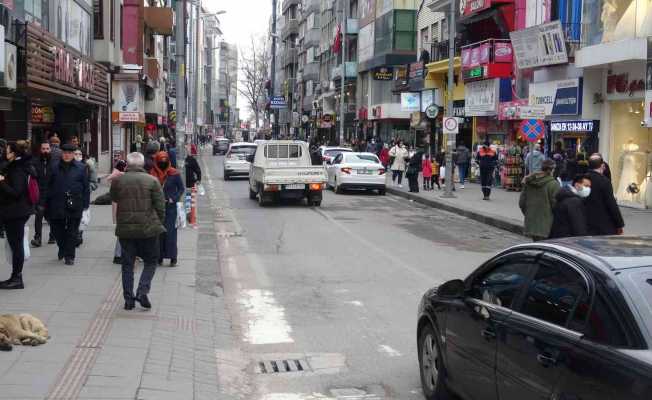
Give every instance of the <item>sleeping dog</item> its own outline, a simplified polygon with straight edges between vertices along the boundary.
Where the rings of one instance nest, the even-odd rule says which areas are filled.
[[[0,315],[0,351],[11,351],[14,345],[28,345],[35,346],[45,344],[49,338],[48,330],[42,322],[34,316],[27,314],[21,314],[17,315],[9,314],[4,315]]]

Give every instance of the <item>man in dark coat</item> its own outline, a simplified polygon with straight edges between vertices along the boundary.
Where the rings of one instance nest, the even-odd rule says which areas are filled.
[[[58,256],[60,260],[65,258],[65,265],[74,265],[76,244],[78,239],[78,231],[82,213],[90,206],[90,191],[86,168],[79,162],[74,159],[75,146],[71,144],[66,144],[61,147],[62,153],[60,162],[53,164],[50,178],[48,184],[46,206],[46,215],[53,231],[59,249]]]
[[[193,188],[197,184],[201,182],[201,169],[197,160],[195,157],[197,156],[197,150],[196,145],[190,145],[188,154],[184,162],[184,166],[186,181],[186,188]]]
[[[0,170],[3,170],[2,169],[6,163],[7,162],[5,157],[6,157],[5,153],[6,145],[7,144],[5,139],[0,138]],[[5,238],[5,231],[4,226],[2,221],[0,219],[0,239]]]
[[[51,150],[50,143],[46,140],[41,142],[38,156],[32,158],[32,163],[36,172],[40,195],[39,202],[35,208],[34,231],[34,238],[31,242],[32,247],[40,247],[42,243],[41,241],[43,222],[45,211],[49,179],[51,174]],[[50,229],[50,239],[53,244],[54,242],[54,237]]]
[[[605,166],[603,159],[599,154],[593,154],[589,159],[589,171],[587,175],[591,181],[591,193],[586,200],[586,207],[588,222],[588,230],[590,235],[610,235],[623,234],[624,221],[615,199],[611,182],[603,174]]]
[[[497,154],[490,146],[487,140],[482,147],[478,150],[477,159],[479,164],[481,183],[481,187],[483,195],[483,200],[489,200],[490,198],[493,181],[494,171],[496,167],[498,158],[497,159]]]
[[[578,236],[584,236],[588,234],[585,200],[591,193],[591,180],[585,175],[577,175],[571,180],[571,184],[563,187],[556,195],[556,202],[553,208],[553,221],[549,238],[558,238]]]
[[[125,301],[125,309],[130,310],[134,309],[136,300],[146,309],[152,308],[148,296],[159,256],[159,235],[165,232],[163,225],[165,217],[165,202],[159,181],[144,171],[144,156],[140,153],[134,152],[127,155],[127,168],[125,174],[119,177],[112,182],[110,190],[111,199],[116,208],[116,235],[120,241],[122,252],[122,272],[123,294]],[[135,297],[133,291],[134,287],[134,264],[136,256],[142,257],[144,265]]]

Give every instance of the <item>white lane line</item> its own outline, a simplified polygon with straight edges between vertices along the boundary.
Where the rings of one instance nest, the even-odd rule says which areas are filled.
[[[387,345],[379,345],[378,347],[378,351],[390,357],[398,357],[403,356],[401,355],[403,354],[398,351]]]
[[[363,307],[363,303],[362,302],[357,300],[352,300],[354,301],[347,301],[346,304],[349,304],[358,307]]]
[[[247,322],[244,334],[246,342],[253,344],[268,344],[293,343],[294,341],[290,336],[292,329],[286,321],[285,316],[285,309],[281,306],[277,304],[272,292],[264,290],[252,289],[241,291],[239,302],[245,309],[248,315]]]

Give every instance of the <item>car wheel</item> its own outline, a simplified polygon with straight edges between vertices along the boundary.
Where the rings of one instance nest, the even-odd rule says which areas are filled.
[[[250,188],[252,187],[249,187],[249,197],[251,200],[255,200],[257,197],[257,193]]]
[[[224,180],[227,181],[230,179],[230,178],[226,171],[223,171]]]
[[[444,378],[445,372],[436,333],[431,324],[427,324],[422,330],[419,335],[418,350],[418,355],[423,394],[426,399],[431,400],[446,400],[450,398],[449,393],[446,387]]]
[[[311,205],[315,207],[320,207],[321,205],[321,200],[315,200],[311,202],[309,202],[309,205]]]
[[[334,182],[334,189],[333,189],[336,194],[342,194],[343,192],[341,188],[339,186],[335,177]]]
[[[379,189],[378,192],[378,194],[382,196],[386,195],[386,189]]]

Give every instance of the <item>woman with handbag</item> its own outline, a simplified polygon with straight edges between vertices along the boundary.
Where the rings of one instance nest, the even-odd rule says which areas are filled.
[[[150,172],[151,175],[157,178],[162,188],[166,206],[164,225],[166,231],[160,235],[160,246],[159,264],[160,266],[167,257],[171,260],[170,266],[176,266],[178,250],[177,245],[177,202],[181,201],[185,193],[184,185],[179,172],[172,166],[167,152],[160,151],[154,157],[154,165]]]
[[[22,278],[23,265],[25,260],[24,245],[25,225],[34,208],[29,196],[28,183],[30,176],[36,180],[36,172],[29,161],[28,145],[24,140],[7,144],[5,152],[7,162],[0,172],[0,219],[4,226],[8,243],[11,250],[12,273],[10,279],[0,282],[0,289],[24,289],[24,284]]]

